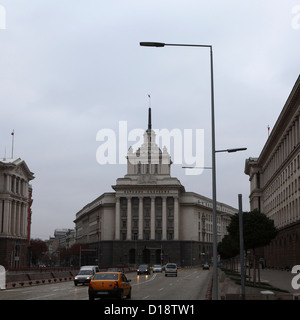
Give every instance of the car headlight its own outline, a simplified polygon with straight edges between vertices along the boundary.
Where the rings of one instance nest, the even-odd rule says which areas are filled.
[[[76,280],[79,278],[75,277],[75,281]]]

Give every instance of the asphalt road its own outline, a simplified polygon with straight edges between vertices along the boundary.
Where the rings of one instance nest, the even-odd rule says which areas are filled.
[[[127,278],[131,279],[132,291],[132,296],[131,300],[204,300],[211,275],[211,271],[193,268],[189,269],[179,269],[177,277],[170,276],[166,277],[164,273],[151,273],[151,275],[141,275],[137,276],[135,272],[126,274]],[[73,281],[41,285],[28,287],[0,290],[0,300],[88,300],[88,286],[74,286]]]

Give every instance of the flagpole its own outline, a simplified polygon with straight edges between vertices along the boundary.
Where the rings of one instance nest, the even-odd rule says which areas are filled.
[[[12,154],[11,158],[13,159],[14,143],[14,129],[11,134],[12,136]]]

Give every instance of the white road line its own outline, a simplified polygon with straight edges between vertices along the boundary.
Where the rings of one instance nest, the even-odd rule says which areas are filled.
[[[160,288],[159,291],[165,290],[164,289],[164,288]]]
[[[132,286],[136,286],[139,285],[152,281],[156,278],[157,274],[153,274],[153,275],[150,279],[144,280],[146,281],[135,283],[137,284],[132,284]]]
[[[54,294],[48,294],[50,295],[38,296],[33,298],[25,299],[28,300],[34,300],[47,297],[56,295]]]

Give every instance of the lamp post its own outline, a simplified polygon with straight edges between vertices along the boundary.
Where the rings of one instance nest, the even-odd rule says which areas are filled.
[[[214,103],[214,92],[213,69],[213,54],[212,45],[206,45],[184,44],[169,44],[158,42],[140,42],[140,46],[153,47],[178,46],[183,47],[201,47],[210,49],[210,63],[211,85],[211,125],[212,147],[212,187],[213,209],[213,285],[212,296],[213,300],[218,300],[218,280],[217,257],[217,228],[216,205],[216,175],[215,152],[215,126]]]

